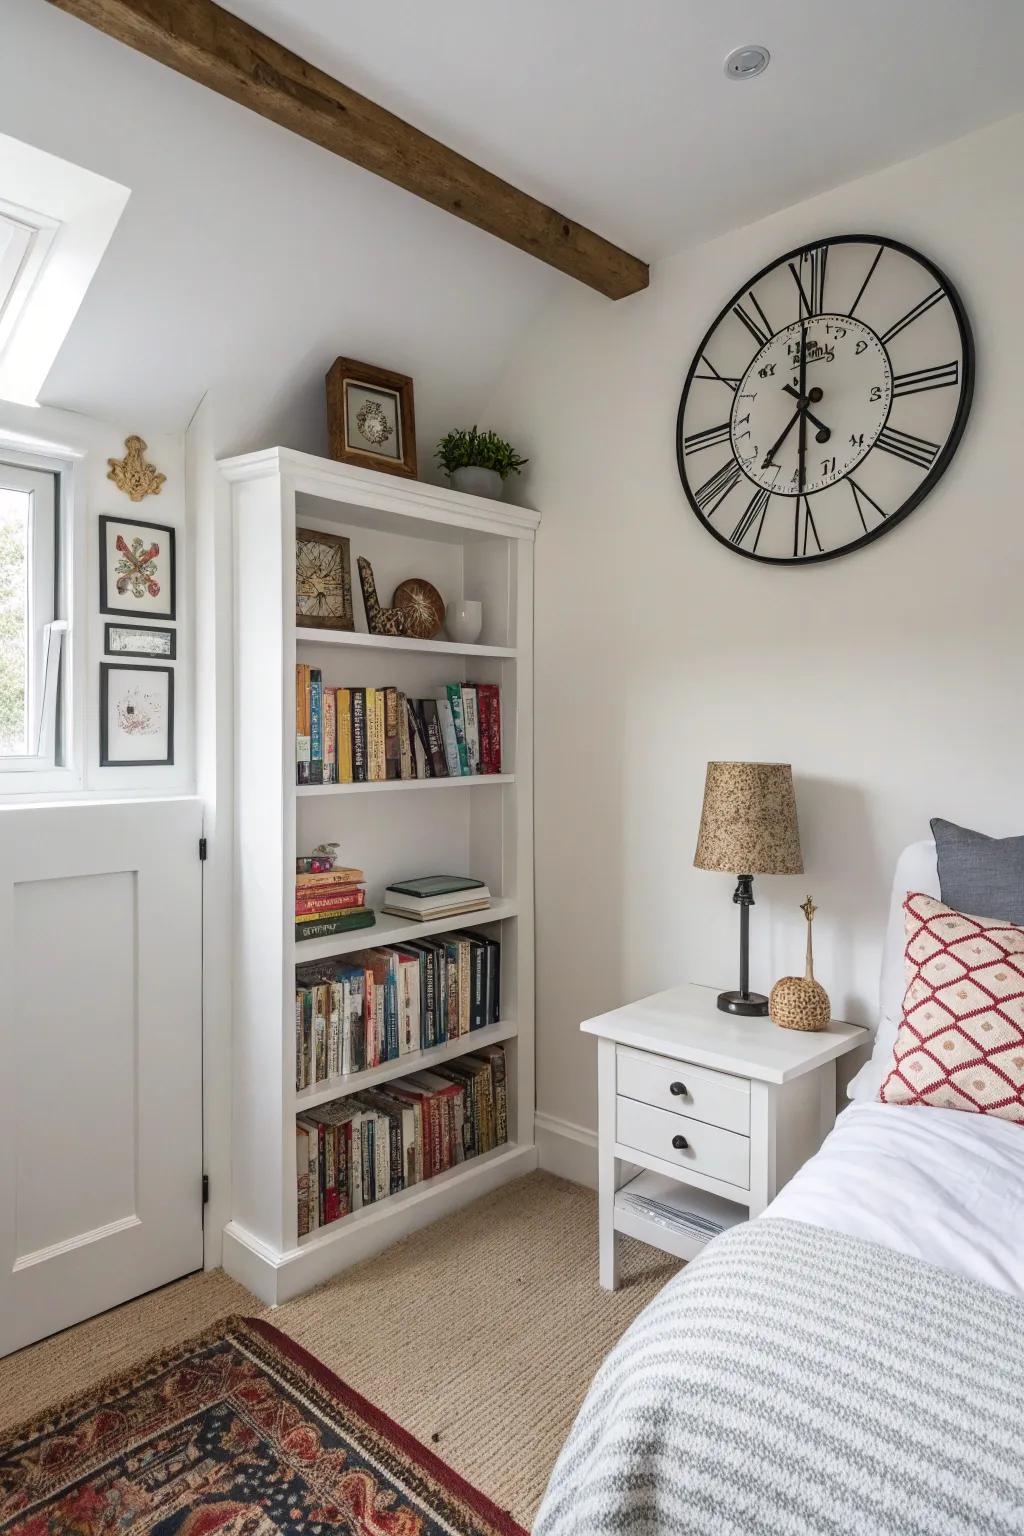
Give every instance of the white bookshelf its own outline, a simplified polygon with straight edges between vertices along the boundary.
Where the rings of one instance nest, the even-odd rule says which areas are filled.
[[[538,513],[279,448],[221,462],[232,496],[235,557],[236,834],[236,937],[234,1011],[232,1218],[224,1233],[224,1267],[270,1305],[282,1302],[425,1224],[535,1167],[532,709],[533,547]],[[496,1042],[506,1048],[509,1143],[302,1237],[296,1228],[295,1114]],[[297,1092],[294,1083],[294,966],[359,949],[472,928],[501,941],[501,1021],[456,1040]],[[418,698],[453,680],[501,685],[504,772],[498,775],[326,786],[296,786],[294,756],[295,662],[318,666],[328,686],[394,686]],[[358,554],[371,559],[382,602],[406,576],[426,577],[448,601],[464,596],[484,601],[484,632],[475,646],[368,635],[355,566]],[[369,902],[379,913],[375,927],[300,944],[293,937],[295,855],[329,839],[340,842],[345,861],[366,870]],[[356,631],[324,632],[294,625],[294,548],[296,527],[320,528],[350,537]],[[488,910],[428,923],[408,922],[380,913],[383,888],[403,875],[467,872],[487,881],[494,899]]]

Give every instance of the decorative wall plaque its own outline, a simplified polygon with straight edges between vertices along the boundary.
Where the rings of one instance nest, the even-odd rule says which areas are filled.
[[[141,437],[133,434],[125,439],[126,452],[123,459],[108,458],[108,478],[134,502],[140,502],[148,495],[158,495],[167,477],[144,459],[144,455],[147,445]]]

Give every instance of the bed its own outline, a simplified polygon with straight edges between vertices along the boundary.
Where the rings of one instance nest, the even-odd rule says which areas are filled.
[[[821,1148],[758,1218],[718,1238],[647,1307],[602,1365],[559,1458],[534,1528],[534,1536],[660,1536],[772,1532],[774,1536],[935,1536],[1024,1534],[1024,1126],[990,1116],[876,1102],[901,1010],[903,991],[902,897],[909,890],[940,894],[933,842],[907,848],[897,866],[883,958],[878,1033],[872,1058],[850,1085],[851,1100]]]

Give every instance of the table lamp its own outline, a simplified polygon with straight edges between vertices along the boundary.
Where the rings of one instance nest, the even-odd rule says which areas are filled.
[[[704,799],[694,864],[697,868],[734,874],[738,882],[732,899],[740,906],[740,989],[722,992],[717,999],[719,1010],[747,1016],[768,1015],[768,997],[749,991],[749,909],[754,903],[752,884],[754,874],[797,874],[803,871],[791,765],[778,763],[708,762]]]

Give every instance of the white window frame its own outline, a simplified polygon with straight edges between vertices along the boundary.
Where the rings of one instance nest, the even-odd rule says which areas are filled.
[[[30,741],[37,751],[20,757],[0,757],[0,801],[15,796],[74,792],[82,788],[84,760],[84,641],[80,616],[84,609],[85,560],[81,526],[84,520],[83,465],[80,457],[38,453],[13,444],[18,441],[0,433],[0,479],[40,496],[44,509],[43,519],[34,519],[30,548],[30,612],[31,636],[28,716]],[[58,664],[61,682],[58,712]]]

